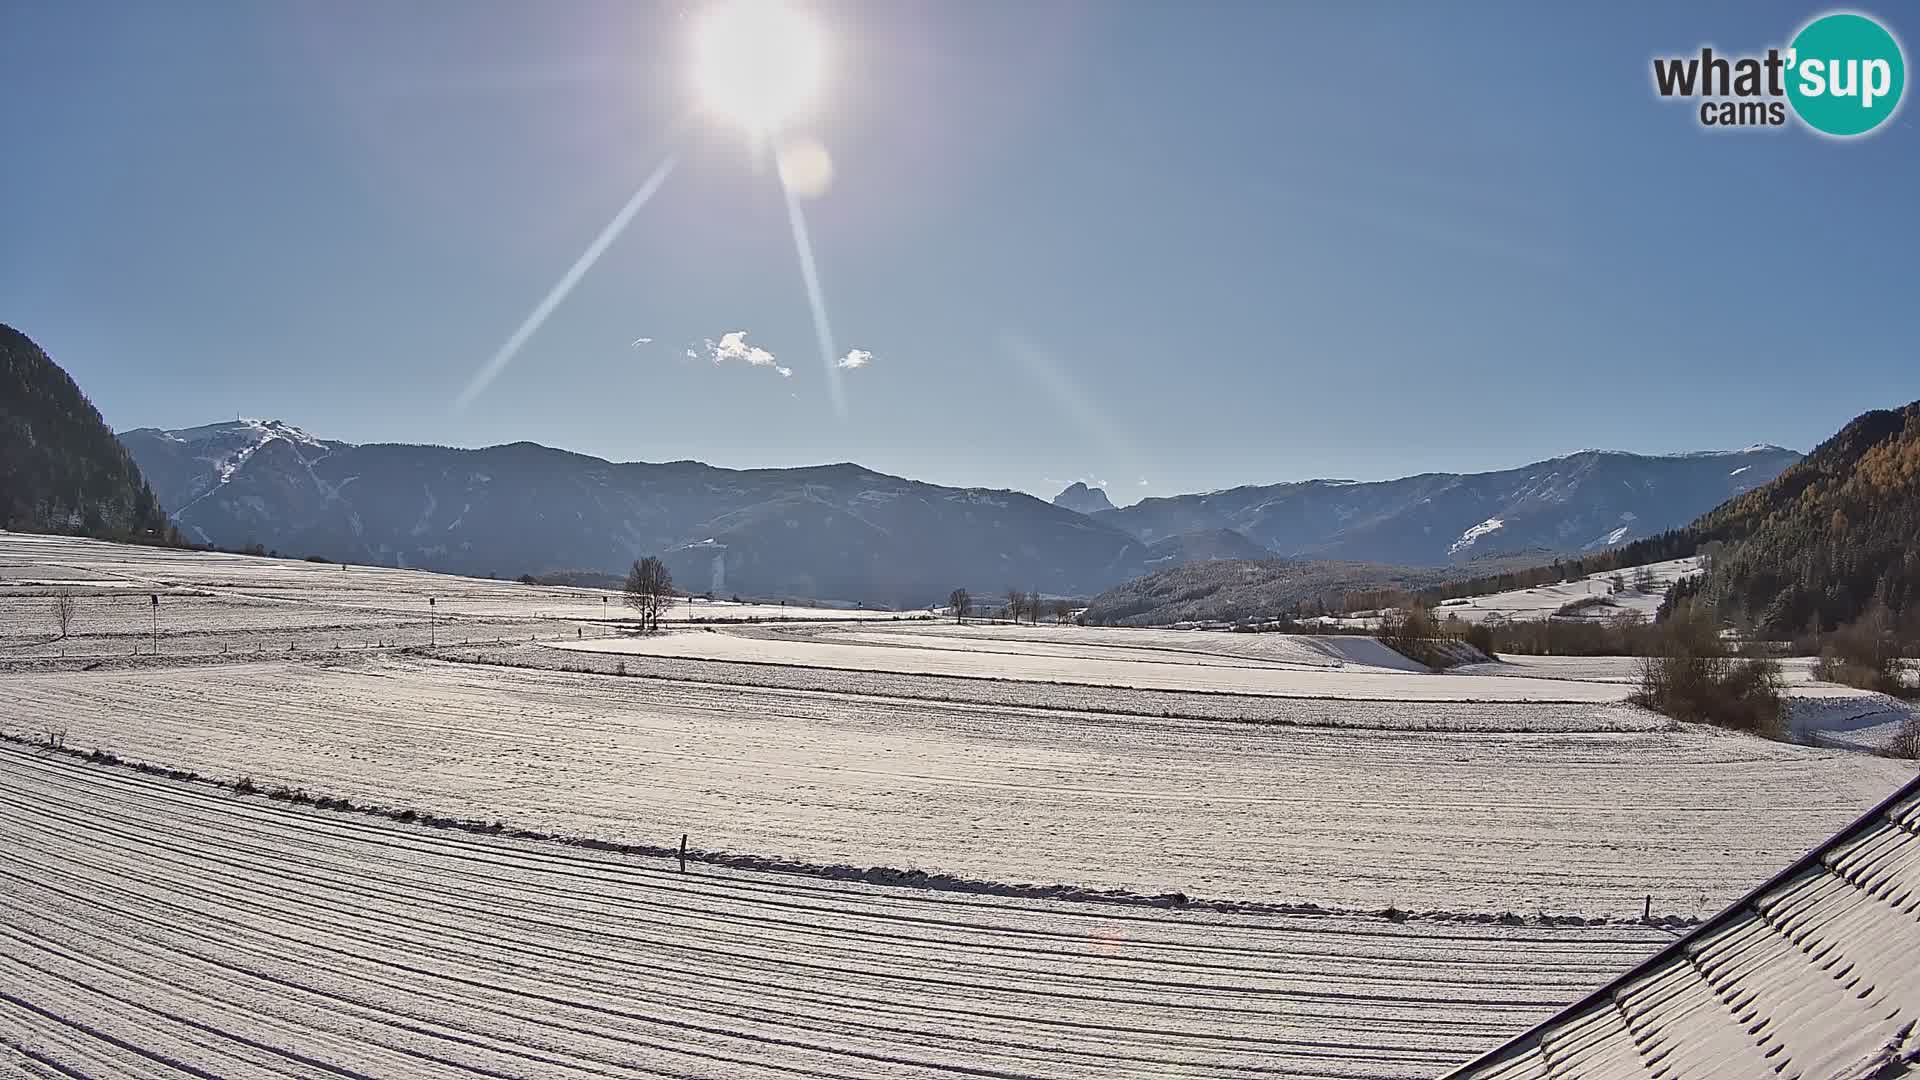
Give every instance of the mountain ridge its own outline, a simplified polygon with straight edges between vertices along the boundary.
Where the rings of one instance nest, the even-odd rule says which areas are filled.
[[[1485,473],[1428,472],[1386,481],[1312,480],[1236,487],[1210,493],[1150,498],[1094,517],[1120,526],[1144,542],[1203,529],[1233,529],[1278,556],[1435,567],[1486,555],[1539,547],[1562,551],[1600,550],[1684,525],[1705,510],[1771,479],[1801,456],[1784,448],[1758,445],[1739,450],[1666,455],[1590,450]]]
[[[619,573],[638,554],[662,554],[683,588],[910,605],[936,603],[954,587],[993,591],[1010,587],[1084,597],[1159,569],[1195,561],[1285,556],[1437,567],[1501,551],[1619,542],[1640,533],[1620,527],[1621,501],[1581,497],[1576,455],[1489,474],[1426,473],[1393,481],[1303,481],[1157,499],[1084,513],[1015,490],[935,486],[848,462],[781,468],[731,469],[695,461],[619,462],[523,440],[480,448],[332,441],[281,420],[240,419],[177,429],[136,428],[120,435],[188,538],[229,548],[258,544],[287,552],[481,575],[585,571]],[[1591,458],[1643,463],[1659,478],[1693,460],[1709,460],[1724,475],[1748,451],[1715,452],[1713,459],[1606,452]],[[1495,481],[1531,471],[1539,486],[1567,488],[1528,511],[1526,486]],[[1682,493],[1689,519],[1718,500]],[[1772,459],[1731,470],[1771,477]],[[1639,489],[1666,484],[1634,473]]]

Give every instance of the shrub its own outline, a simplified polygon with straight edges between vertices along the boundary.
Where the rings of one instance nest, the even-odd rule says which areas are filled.
[[[1901,650],[1893,632],[1892,620],[1884,609],[1875,609],[1854,622],[1843,625],[1821,639],[1819,658],[1814,667],[1815,678],[1897,696],[1909,693],[1901,663]]]
[[[1381,643],[1400,654],[1437,670],[1467,662],[1468,654],[1463,650],[1449,647],[1461,641],[1471,642],[1488,656],[1492,656],[1493,636],[1484,626],[1477,627],[1450,616],[1444,624],[1437,621],[1429,608],[1416,606],[1389,610],[1374,635]]]
[[[1900,730],[1896,733],[1887,749],[1888,756],[1911,760],[1920,760],[1920,713],[1909,713],[1903,720]]]
[[[1509,654],[1579,656],[1646,656],[1658,652],[1659,628],[1650,625],[1636,612],[1620,611],[1605,619],[1570,620],[1553,618],[1538,620],[1513,620],[1492,627],[1499,651]]]
[[[1467,624],[1461,635],[1462,639],[1491,659],[1497,659],[1495,644],[1496,638],[1493,628],[1483,623]]]
[[[1560,606],[1555,612],[1555,616],[1577,616],[1594,608],[1610,608],[1618,606],[1610,597],[1597,595],[1576,599]]]
[[[1787,737],[1786,704],[1779,662],[1765,657],[1737,657],[1730,655],[1715,625],[1710,620],[1689,614],[1662,623],[1658,652],[1641,660],[1639,685],[1630,700],[1681,721],[1704,723],[1778,739]]]

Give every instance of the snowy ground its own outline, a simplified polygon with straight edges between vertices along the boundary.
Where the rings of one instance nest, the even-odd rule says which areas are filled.
[[[911,628],[736,627],[672,632],[653,636],[556,642],[557,649],[911,674],[1295,697],[1330,697],[1361,701],[1603,702],[1624,700],[1628,688],[1618,684],[1481,675],[1430,675],[1370,639],[1089,628],[998,627],[982,636],[938,633],[917,624]],[[1184,650],[1161,644],[1169,637],[1185,641]]]
[[[1633,662],[1535,659],[1431,676],[1365,638],[878,622],[726,625],[631,640],[592,616],[598,592],[0,535],[0,730],[187,770],[559,834],[759,856],[817,865],[811,876],[701,870],[682,879],[640,858],[330,814],[0,747],[0,1075],[138,1075],[161,1056],[207,1075],[651,1076],[1430,1076],[1530,1023],[1651,950],[1659,935],[1636,927],[1497,926],[1435,917],[1552,913],[1604,919],[1711,913],[1911,777],[1913,765],[1853,752],[1903,716],[1900,704],[1795,676],[1797,746],[1680,725],[1623,703]],[[926,870],[987,883],[1033,883],[1326,908],[1342,914],[1306,919],[858,886],[817,876],[825,864]],[[45,629],[53,590],[81,598],[74,637],[55,643]],[[133,655],[151,591],[162,592],[160,656]],[[442,643],[431,655],[352,646],[427,639]],[[1361,915],[1391,906],[1420,913],[1407,924]],[[416,613],[430,594],[452,609],[429,624]]]
[[[320,811],[0,747],[0,1076],[684,1077],[735,1080],[855,1076],[925,1080],[962,1075],[1077,1080],[1139,1075],[1214,1080],[1251,1075],[1430,1078],[1521,1029],[1670,940],[1654,928],[1467,925],[1363,918],[1227,915],[930,893],[700,867],[682,876],[664,862]]]
[[[319,650],[454,640],[544,640],[610,634],[629,615],[618,592],[469,578],[416,571],[127,546],[82,539],[0,532],[0,661],[29,657],[151,653],[156,633],[162,654],[285,649]],[[679,599],[668,605],[667,623],[912,618],[923,614]],[[59,593],[74,598],[74,614],[67,638],[60,638],[50,607]]]
[[[1303,702],[1302,722],[1321,709],[1374,714],[1378,728],[1279,726],[697,683],[377,656],[331,664],[304,661],[13,676],[0,681],[0,719],[17,734],[62,727],[68,744],[203,772],[564,832],[660,844],[688,831],[700,846],[828,862],[909,867],[997,881],[1032,881],[1354,907],[1630,915],[1652,893],[1658,910],[1693,915],[1735,897],[1913,773],[1904,763],[1701,730],[1514,732],[1391,731],[1394,723],[1441,728],[1457,704]],[[1511,706],[1523,712],[1595,706]],[[1610,705],[1588,714],[1602,728]]]
[[[1454,615],[1470,623],[1492,620],[1539,620],[1553,615],[1566,604],[1591,598],[1605,598],[1609,603],[1582,610],[1580,618],[1604,618],[1628,611],[1652,618],[1673,582],[1699,572],[1701,560],[1696,557],[1648,564],[1654,585],[1648,592],[1635,588],[1639,568],[1596,574],[1571,582],[1446,601],[1434,610],[1438,616]],[[1625,582],[1624,589],[1615,585],[1616,576]]]

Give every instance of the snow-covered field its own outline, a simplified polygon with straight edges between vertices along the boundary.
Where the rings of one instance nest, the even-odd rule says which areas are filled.
[[[1529,1025],[1669,939],[1654,928],[1469,925],[1365,918],[1227,915],[922,892],[701,867],[681,876],[663,862],[320,811],[0,747],[0,1076],[690,1077],[711,1080],[982,1076],[1074,1080],[1136,1075],[1210,1080],[1250,1076],[1430,1077]]]
[[[1686,558],[1650,564],[1645,568],[1650,575],[1653,587],[1643,591],[1637,587],[1639,568],[1590,575],[1575,581],[1447,601],[1435,609],[1437,616],[1453,615],[1471,623],[1492,620],[1536,620],[1549,618],[1567,604],[1600,597],[1608,603],[1587,608],[1578,613],[1585,618],[1604,618],[1623,613],[1636,613],[1651,619],[1672,583],[1701,572],[1700,558]]]
[[[1456,704],[1301,702],[1303,708],[1373,712],[1382,729],[1293,727],[767,689],[373,656],[333,664],[296,661],[114,672],[22,674],[0,681],[0,718],[16,734],[64,727],[67,744],[203,772],[565,833],[661,843],[691,832],[695,846],[835,863],[908,867],[997,881],[1048,882],[1343,906],[1631,915],[1650,892],[1659,911],[1693,914],[1727,901],[1848,819],[1913,771],[1902,763],[1709,731],[1392,732],[1392,723],[1442,728]],[[1594,706],[1501,706],[1527,711]]]
[[[1360,701],[1606,702],[1624,700],[1628,688],[1616,684],[1517,678],[1498,675],[1429,675],[1369,639],[1350,637],[1296,637],[1172,631],[1148,632],[1184,638],[1189,648],[1180,652],[1153,638],[1132,645],[1137,630],[1071,627],[1069,643],[1047,629],[1000,627],[989,638],[934,634],[917,624],[912,628],[820,632],[822,628],[770,627],[677,631],[651,636],[556,642],[557,649],[911,674],[1295,697],[1329,697]],[[1249,653],[1210,653],[1213,647],[1264,648],[1278,654],[1265,660]]]
[[[1633,661],[1530,659],[1433,676],[1365,638],[906,622],[729,623],[642,638],[617,637],[600,592],[0,534],[0,731],[200,773],[567,836],[753,856],[807,872],[777,875],[700,866],[685,878],[641,857],[302,808],[0,745],[0,1075],[143,1075],[162,1065],[184,1075],[539,1076],[1430,1076],[1515,1032],[1651,950],[1665,934],[1627,925],[1650,895],[1657,914],[1704,915],[1734,898],[1912,776],[1913,764],[1857,753],[1906,707],[1796,675],[1796,724],[1815,748],[1678,725],[1624,703]],[[1239,912],[1036,899],[1020,883],[1237,901]],[[967,880],[995,895],[851,884],[834,866],[915,869]],[[47,625],[53,592],[78,599],[72,637],[56,642]],[[1579,928],[1489,923],[1506,912],[1614,921]],[[149,593],[161,593],[160,656],[128,655],[151,630]],[[1245,904],[1322,906],[1317,917],[1244,914]],[[774,607],[755,617],[858,615]],[[425,643],[434,651],[352,646]]]
[[[287,649],[317,650],[452,640],[523,640],[604,635],[629,616],[619,592],[460,577],[426,572],[129,546],[83,539],[0,532],[0,661],[30,656],[113,655],[152,650],[156,629],[162,654]],[[925,612],[888,612],[682,599],[668,604],[666,622],[893,619],[923,617]],[[54,596],[71,595],[75,609],[67,638],[60,638],[51,611]]]

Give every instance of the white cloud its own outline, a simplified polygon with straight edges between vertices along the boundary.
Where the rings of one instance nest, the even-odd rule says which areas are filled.
[[[836,368],[843,370],[854,370],[868,366],[873,359],[873,355],[870,351],[859,349],[851,349],[846,355],[835,364]]]
[[[1150,486],[1150,482],[1147,478],[1143,477],[1139,479],[1138,484],[1143,487]]]
[[[638,337],[631,343],[630,347],[637,348],[650,344],[655,340],[651,337]]]
[[[746,342],[747,330],[724,333],[719,340],[705,339],[698,352],[693,346],[686,349],[686,355],[690,358],[696,358],[703,353],[716,366],[729,362],[743,362],[750,366],[770,368],[783,378],[791,378],[793,369],[777,363],[777,358],[770,350]]]
[[[684,352],[685,357],[689,360],[694,360],[699,358],[699,354],[694,347],[687,347]]]

